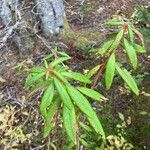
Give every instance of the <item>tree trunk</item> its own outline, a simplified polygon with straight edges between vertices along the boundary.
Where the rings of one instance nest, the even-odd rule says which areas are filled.
[[[8,39],[12,38],[18,47],[19,51],[21,54],[25,54],[28,52],[30,52],[35,49],[36,42],[35,40],[35,36],[37,32],[42,31],[43,35],[47,38],[50,38],[54,36],[54,35],[58,35],[63,27],[64,23],[64,18],[65,14],[62,0],[36,0],[33,2],[28,2],[20,0],[0,0],[0,25],[2,25],[4,30],[0,30],[0,49],[2,49],[5,45]]]

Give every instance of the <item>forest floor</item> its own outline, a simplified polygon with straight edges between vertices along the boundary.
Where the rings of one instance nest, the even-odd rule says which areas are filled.
[[[30,92],[24,89],[25,78],[26,78],[29,70],[32,66],[41,64],[44,57],[51,52],[42,46],[28,56],[20,57],[15,49],[10,49],[6,47],[7,51],[0,51],[0,127],[0,150],[6,149],[40,150],[46,149],[49,141],[42,139],[42,132],[43,120],[39,113],[39,103],[42,92],[38,93],[28,99],[27,96]],[[134,74],[136,79],[137,79],[140,90],[140,95],[138,98],[125,89],[121,81],[117,79],[114,81],[112,89],[107,92],[99,80],[98,89],[109,99],[108,101],[94,104],[97,109],[97,113],[101,118],[103,124],[105,124],[104,129],[108,135],[117,133],[116,125],[123,123],[119,118],[118,113],[123,113],[126,121],[131,117],[131,122],[125,129],[126,134],[125,136],[128,141],[134,145],[136,150],[141,150],[143,149],[150,150],[150,112],[150,100],[150,81],[149,77],[150,67],[150,59],[149,54],[146,54],[139,58],[140,66]],[[129,17],[133,14],[135,6],[142,4],[142,5],[147,4],[148,0],[127,0],[129,1],[121,0],[75,0],[64,0],[67,18],[73,29],[78,30],[93,28],[91,29],[101,30],[101,23],[112,17],[114,15],[122,15]],[[74,49],[70,52],[72,59],[68,64],[73,70],[82,71],[93,67],[98,64],[93,58],[89,58],[80,52]],[[57,127],[50,137],[54,142],[58,150],[61,150],[63,145],[65,145],[64,134],[60,129],[62,127]]]

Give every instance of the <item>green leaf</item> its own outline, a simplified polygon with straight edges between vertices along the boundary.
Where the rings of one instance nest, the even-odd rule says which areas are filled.
[[[111,87],[113,80],[115,72],[115,55],[116,54],[112,53],[106,65],[105,78],[105,82],[107,90],[108,89]]]
[[[50,59],[50,58],[55,55],[52,54],[50,54],[46,56],[42,59],[45,60]]]
[[[61,73],[56,71],[53,71],[54,75],[61,81],[64,83],[68,84],[68,81],[64,78],[66,77],[63,77]]]
[[[91,147],[91,145],[83,139],[81,138],[79,138],[79,139],[83,146],[87,148]]]
[[[62,75],[66,77],[71,78],[75,80],[77,80],[84,83],[90,83],[90,81],[88,77],[80,73],[72,72],[63,72]]]
[[[36,66],[38,67],[34,67],[29,71],[32,73],[41,73],[45,71],[43,67],[42,67]]]
[[[47,124],[49,125],[45,124],[44,127],[44,138],[46,138],[50,133],[53,127],[53,125],[51,124]]]
[[[50,106],[49,107],[48,112],[47,110],[47,115],[45,119],[44,132],[44,138],[48,136],[53,126],[51,123],[52,120],[54,116],[60,105],[60,101],[61,102],[59,97],[55,99],[54,99]]]
[[[124,30],[122,28],[117,35],[116,38],[110,48],[112,50],[116,49],[119,45],[122,38],[123,38]]]
[[[50,63],[50,66],[54,67],[55,66],[71,58],[69,57],[62,57],[58,58],[54,61]]]
[[[29,97],[34,93],[42,88],[43,88],[49,85],[50,84],[46,81],[42,81],[40,82],[30,90],[32,91],[29,95]]]
[[[108,21],[105,23],[105,25],[110,26],[118,26],[122,25],[122,22],[118,20],[113,19]]]
[[[133,68],[136,69],[137,67],[137,57],[136,52],[133,46],[129,44],[129,42],[125,39],[124,38],[124,43],[125,49],[129,58]]]
[[[82,93],[87,96],[95,100],[100,101],[104,99],[105,101],[106,99],[103,95],[92,89],[91,89],[84,87],[78,87],[77,89]]]
[[[134,41],[134,33],[130,25],[128,25],[128,31],[130,39],[130,41],[133,45]]]
[[[140,45],[134,43],[133,46],[136,51],[136,52],[141,53],[146,53],[146,51],[144,47]]]
[[[62,83],[56,78],[54,78],[54,83],[57,90],[65,106],[67,106],[68,109],[72,110],[73,106],[72,102],[71,101],[70,97],[67,92],[66,87],[62,84],[64,83]]]
[[[102,55],[105,53],[106,53],[106,52],[111,46],[114,41],[115,40],[112,40],[105,42],[102,48],[99,49],[98,53]]]
[[[68,135],[70,140],[75,144],[76,144],[76,133],[77,129],[76,118],[74,107],[72,107],[72,110],[68,109],[64,104],[63,109],[63,120],[64,126]]]
[[[130,74],[126,69],[122,70],[119,66],[120,65],[116,64],[116,69],[118,73],[119,73],[122,78],[130,88],[136,95],[139,95],[139,90],[136,83],[133,78]]]
[[[81,122],[79,122],[80,126],[84,129],[89,132],[93,132],[92,131],[91,127],[88,126]]]
[[[76,89],[72,86],[67,85],[67,87],[66,85],[69,94],[78,107],[80,108],[82,112],[86,114],[87,116],[92,117],[94,114],[95,116],[95,114],[90,104],[84,96]]]
[[[62,56],[70,58],[70,56],[64,52],[56,52]]]
[[[44,64],[46,69],[50,68],[49,67],[47,60],[44,60]]]
[[[30,75],[28,76],[25,84],[25,87],[29,87],[30,86],[35,82],[39,80],[39,79],[45,75],[45,72],[42,72],[42,73],[34,75],[35,76]]]
[[[103,137],[104,138],[105,138],[105,134],[103,130],[102,126],[98,118],[97,117],[96,113],[95,113],[90,104],[84,96],[76,89],[72,86],[67,85],[67,87],[66,85],[69,94],[75,103],[80,109],[87,117],[90,123],[97,133],[100,133]]]
[[[54,95],[54,86],[53,82],[52,82],[45,91],[41,101],[40,107],[40,111],[44,118],[45,117],[47,116],[47,107],[50,105]]]
[[[99,69],[100,65],[95,66],[94,68],[87,72],[86,76],[89,78],[90,78],[95,74],[96,74]]]

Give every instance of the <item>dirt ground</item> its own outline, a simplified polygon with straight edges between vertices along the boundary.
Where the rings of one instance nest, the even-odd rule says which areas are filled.
[[[36,64],[41,65],[41,60],[45,55],[50,53],[50,51],[42,46],[35,51],[31,54],[24,57],[19,55],[15,48],[13,49],[9,49],[10,41],[8,45],[4,50],[0,50],[0,139],[1,143],[0,149],[10,149],[10,146],[14,146],[14,149],[21,149],[25,150],[34,149],[36,150],[45,148],[47,144],[47,140],[42,140],[42,126],[43,120],[38,111],[39,100],[42,93],[41,91],[37,94],[32,97],[28,98],[27,97],[29,91],[24,89],[24,85],[25,79],[29,70],[32,66]],[[127,17],[131,16],[136,6],[142,4],[144,5],[148,3],[149,0],[64,0],[65,7],[68,20],[74,30],[77,30],[93,28],[97,30],[101,30],[101,23],[112,17],[114,15],[123,15]],[[104,109],[101,113],[107,115],[111,112],[115,118],[118,112],[125,112],[125,110],[129,109],[127,115],[131,115],[133,118],[133,124],[129,128],[129,132],[137,131],[135,135],[130,134],[133,140],[133,144],[137,145],[137,150],[142,150],[145,145],[150,149],[149,140],[150,142],[150,137],[149,133],[142,132],[144,129],[139,125],[143,124],[148,127],[149,119],[142,119],[145,117],[138,115],[139,112],[144,111],[149,111],[149,107],[147,105],[148,101],[148,97],[143,94],[141,94],[139,98],[136,98],[130,94],[129,95],[121,94],[116,81],[116,86],[110,91],[105,92],[102,86],[99,87],[110,100],[104,108]],[[82,70],[83,68],[87,69],[89,66],[89,62],[91,65],[96,65],[94,60],[89,60],[83,55],[76,53],[76,50],[72,50],[71,54],[73,58],[69,65],[76,70]],[[147,55],[141,58],[142,66],[137,72],[142,74],[144,72],[150,72],[149,60]],[[61,131],[52,133],[51,140],[61,139],[54,142],[60,147],[64,144],[63,137],[63,133]],[[148,87],[150,84],[149,78],[142,79],[143,83],[140,87],[144,93],[150,93]],[[1,121],[3,121],[3,128],[1,128]],[[2,118],[2,114],[5,114],[5,118]],[[108,110],[107,106],[110,107],[108,113],[107,110]],[[135,112],[137,115],[133,116]],[[108,119],[103,119],[106,121]]]

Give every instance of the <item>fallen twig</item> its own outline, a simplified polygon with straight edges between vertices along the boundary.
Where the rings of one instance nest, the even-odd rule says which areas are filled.
[[[17,28],[21,23],[17,21],[13,26],[9,27],[9,28],[6,33],[5,35],[0,42],[0,49],[2,49],[5,45],[5,44],[11,35],[13,34],[14,30],[18,29]]]

